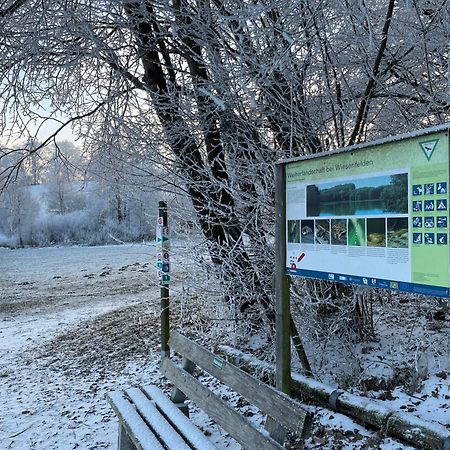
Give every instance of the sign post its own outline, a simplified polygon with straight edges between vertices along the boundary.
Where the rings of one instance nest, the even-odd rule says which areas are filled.
[[[164,201],[159,201],[159,211],[156,230],[156,250],[157,254],[156,267],[160,287],[161,309],[161,351],[163,356],[170,356],[170,350],[168,342],[170,335],[170,320],[169,297],[170,269],[170,245],[168,224],[167,203]]]
[[[283,392],[289,395],[291,386],[291,358],[290,335],[290,297],[289,278],[285,272],[286,250],[286,229],[285,225],[286,217],[286,194],[284,186],[285,184],[285,166],[280,164],[275,167],[275,184],[276,188],[275,209],[276,216],[275,231],[275,251],[276,260],[275,277],[275,298],[276,354],[276,386]]]

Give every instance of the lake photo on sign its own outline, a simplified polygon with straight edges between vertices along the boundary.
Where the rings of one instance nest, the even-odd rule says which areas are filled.
[[[360,179],[310,185],[307,186],[307,217],[331,216],[405,214],[408,212],[408,174],[402,173],[386,176],[380,176]]]

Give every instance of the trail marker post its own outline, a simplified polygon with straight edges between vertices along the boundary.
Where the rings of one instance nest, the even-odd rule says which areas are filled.
[[[161,308],[161,348],[162,356],[170,356],[170,350],[168,342],[170,335],[170,319],[169,296],[170,270],[170,244],[168,223],[167,204],[165,201],[159,201],[159,211],[156,229],[156,251],[157,255],[156,266],[160,288]]]

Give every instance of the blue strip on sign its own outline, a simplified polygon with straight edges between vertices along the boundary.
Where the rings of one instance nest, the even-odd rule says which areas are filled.
[[[315,279],[332,281],[341,283],[366,286],[376,288],[388,289],[397,291],[427,295],[432,296],[449,298],[449,288],[445,287],[425,285],[414,283],[400,281],[358,276],[340,273],[332,273],[310,270],[286,268],[285,275],[298,276]]]

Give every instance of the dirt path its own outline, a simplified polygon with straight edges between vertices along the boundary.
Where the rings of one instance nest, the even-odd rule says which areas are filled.
[[[87,449],[112,448],[117,437],[112,413],[104,398],[105,392],[120,386],[153,381],[157,376],[159,303],[156,299],[158,293],[149,266],[153,250],[146,245],[86,248],[61,248],[10,250],[0,249],[0,393],[2,401],[0,409],[0,449]]]

